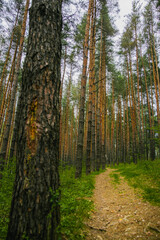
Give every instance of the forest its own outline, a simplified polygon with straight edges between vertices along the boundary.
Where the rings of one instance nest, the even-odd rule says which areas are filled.
[[[123,18],[124,29],[118,29],[117,24],[120,18],[119,0],[0,0],[0,240],[127,240],[131,239],[150,240],[160,240],[160,57],[160,0],[130,0],[132,7],[131,12]]]

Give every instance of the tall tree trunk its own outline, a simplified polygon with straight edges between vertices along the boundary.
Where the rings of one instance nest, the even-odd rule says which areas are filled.
[[[113,80],[112,83],[112,103],[111,118],[111,156],[110,163],[112,162],[114,165],[115,159],[114,144],[114,139],[115,123],[115,104],[114,93],[114,89]]]
[[[102,160],[102,169],[105,169],[106,161],[105,156],[106,150],[105,146],[106,138],[106,131],[105,127],[106,121],[106,46],[105,42],[106,40],[104,32],[103,31],[102,48],[102,69],[101,90],[101,117],[102,135],[101,143],[102,145],[102,152],[101,156]]]
[[[132,106],[130,106],[132,113],[131,112],[132,118],[132,150],[133,162],[136,163],[136,154],[137,156],[136,152],[137,148],[136,150],[137,141],[136,143],[137,138],[136,123],[136,110],[135,99],[134,86],[133,81],[132,66],[131,52],[129,50],[129,61],[130,71],[131,87],[131,92],[132,102]]]
[[[155,67],[154,58],[152,44],[150,39],[151,58],[152,62],[153,77],[154,81],[155,92],[156,98],[157,112],[157,116],[158,126],[160,126],[160,109],[159,111],[160,106],[159,103],[160,103],[158,94],[157,83],[158,79],[156,79],[156,74]],[[160,133],[158,133],[158,136],[160,142],[160,134]],[[159,154],[160,152],[160,143],[159,144]]]
[[[101,163],[100,160],[100,108],[99,104],[100,106],[98,99],[100,97],[99,94],[99,90],[98,93],[97,102],[98,100],[97,108],[97,112],[96,110],[97,116],[97,124],[96,128],[97,126],[96,133],[96,137],[97,141],[96,148],[97,146],[96,157],[96,170],[99,171]]]
[[[152,126],[154,126],[154,104],[153,89],[152,74],[151,66],[150,59],[150,55],[149,57],[149,65],[150,75],[150,79],[151,93],[151,97],[150,95],[151,99],[151,109],[152,115],[151,113],[152,117]]]
[[[11,96],[11,100],[8,112],[8,117],[5,131],[0,155],[0,158],[5,159],[6,157],[6,153],[7,147],[10,131],[11,124],[12,120],[13,109],[14,107],[14,103],[16,99],[17,86],[18,82],[18,78],[21,61],[22,54],[23,48],[24,38],[25,34],[26,26],[28,11],[30,0],[27,0],[26,3],[26,5],[24,15],[21,32],[21,36],[20,41],[19,50],[17,58],[17,62],[16,64],[15,71],[13,79],[13,84]]]
[[[67,50],[67,46],[65,46],[65,50],[64,61],[64,67],[62,79],[61,81],[60,94],[59,98],[60,98],[59,102],[60,110],[60,133],[59,148],[59,155],[61,159],[61,150],[62,146],[61,148],[62,142],[62,115],[61,117],[62,113],[61,115],[62,109],[61,103],[62,101],[63,85],[65,74],[66,70],[66,66]]]
[[[62,133],[61,137],[62,135],[61,144],[61,156],[60,157],[62,166],[64,166],[64,149],[65,135],[65,129],[66,131],[65,126],[66,112],[66,106],[64,106],[63,109],[62,113],[61,111],[62,121]]]
[[[15,71],[15,63],[14,61],[13,67],[10,72],[9,78],[10,83],[8,89],[6,99],[3,99],[2,102],[2,109],[0,121],[0,129],[1,127],[0,136],[0,148],[1,148],[3,141],[4,132],[6,128],[6,124],[8,119],[10,103],[11,99],[11,95],[13,82],[13,79]]]
[[[129,123],[129,117],[128,104],[128,94],[130,99],[130,96],[128,83],[127,85],[127,79],[126,81],[126,121],[127,121],[126,123],[127,127],[126,125],[127,131],[126,129],[127,133],[126,139],[127,137],[126,144],[126,158],[129,163],[130,161],[130,138]],[[130,100],[129,98],[129,102]]]
[[[153,48],[155,58],[156,70],[157,83],[158,85],[159,95],[160,97],[160,81],[159,77],[158,62],[157,55],[156,51],[155,40],[153,26],[153,15],[152,17],[151,26],[152,34]]]
[[[72,65],[73,65],[71,62],[71,66],[69,79],[67,93],[66,107],[65,116],[65,124],[64,128],[65,126],[64,137],[64,164],[67,165],[68,163],[68,159],[69,155],[68,157],[69,149],[69,119],[70,105],[70,101],[71,89],[72,73]]]
[[[15,119],[16,107],[17,102],[15,99],[14,105],[12,117],[12,120],[10,130],[10,134],[9,135],[7,148],[6,153],[5,160],[6,158],[6,164],[8,164],[8,159],[10,151],[12,136],[13,136],[14,126]],[[16,98],[17,100],[17,95]]]
[[[17,136],[19,123],[20,117],[20,109],[21,97],[21,93],[18,95],[20,95],[18,99],[17,109],[16,112],[15,121],[12,140],[10,151],[10,159],[12,159],[15,155],[16,157],[16,151],[17,145],[16,147],[17,140]]]
[[[143,150],[142,153],[144,157],[145,155],[145,149],[144,144],[145,140],[144,129],[144,114],[143,101],[142,87],[141,85],[141,107],[142,115],[141,113],[142,119],[142,138],[143,144],[142,142],[143,146]]]
[[[123,142],[122,135],[122,117],[121,104],[121,100],[119,95],[118,100],[118,110],[116,122],[117,122],[116,127],[116,151],[117,149],[116,154],[117,152],[116,156],[117,154],[116,160],[117,158],[117,163],[118,165],[121,161],[122,163],[122,140]]]
[[[83,150],[83,146],[84,128],[84,111],[85,101],[86,89],[87,71],[88,52],[89,44],[89,33],[90,25],[91,9],[93,0],[89,0],[89,4],[88,11],[86,27],[85,32],[85,36],[83,52],[83,67],[82,72],[81,87],[80,98],[79,117],[78,135],[77,146],[77,150],[76,163],[75,161],[76,167],[75,178],[77,178],[81,177],[82,171],[82,166]]]
[[[126,121],[126,107],[129,107],[125,105],[127,105],[125,101],[125,99],[123,96],[123,149],[122,156],[122,160],[125,164],[126,160],[126,151],[127,153],[126,148],[127,146],[126,141],[127,143],[126,139],[127,141],[127,136],[128,132],[126,130],[126,124],[127,126]]]
[[[153,140],[154,142],[153,136],[154,132],[153,134],[152,124],[151,115],[151,111],[149,97],[147,82],[147,79],[146,72],[142,56],[142,53],[141,56],[141,60],[143,68],[144,73],[145,85],[146,88],[147,102],[149,116],[150,132],[150,151],[151,159],[154,160],[155,158],[155,151],[154,144]]]
[[[118,101],[119,115],[119,150],[120,148],[119,153],[120,162],[123,162],[124,161],[122,157],[123,145],[123,139],[122,124],[122,109],[121,102],[121,98],[119,97]]]
[[[117,112],[116,117],[116,142],[115,140],[116,144],[116,156],[115,160],[117,165],[119,164],[119,138],[118,134],[119,136],[118,130],[119,132],[119,115]]]
[[[110,155],[110,132],[109,134],[110,129],[109,124],[110,120],[109,122],[108,111],[108,97],[106,94],[106,121],[105,119],[106,123],[105,125],[106,137],[105,145],[106,151],[106,157],[105,155],[107,165],[109,165],[110,161],[109,163]]]
[[[12,66],[11,67],[9,77],[8,75],[7,85],[4,91],[1,105],[0,106],[0,126],[2,131],[2,127],[4,119],[5,111],[6,110],[5,107],[7,100],[8,94],[6,93],[10,93],[10,91],[12,84],[13,77],[15,68],[15,63],[17,54],[18,44],[18,40],[17,42],[14,55],[12,62]]]
[[[6,124],[8,119],[9,111],[10,104],[11,98],[12,82],[12,80],[11,81],[11,82],[8,92],[6,100],[6,102],[5,106],[6,104],[3,115],[4,116],[2,120],[1,126],[2,126],[0,134],[1,134],[0,137],[0,148],[1,148],[3,141],[4,132],[6,128]],[[11,78],[11,79],[13,79],[14,71],[13,72]]]
[[[24,239],[41,240],[58,240],[56,229],[59,222],[59,208],[58,201],[59,175],[58,171],[59,153],[59,102],[60,80],[61,39],[61,31],[62,27],[61,14],[61,1],[57,0],[52,1],[48,0],[40,1],[33,0],[30,12],[30,26],[27,53],[22,78],[22,99],[20,112],[21,112],[19,127],[17,149],[17,160],[16,177],[10,215],[10,221],[8,229],[7,240],[20,240]]]
[[[78,119],[75,119],[76,123],[75,121],[75,128],[74,141],[74,167],[76,165],[75,162],[77,150],[77,145],[78,131]],[[77,108],[77,110],[78,110],[78,109]]]
[[[101,35],[100,50],[99,67],[99,78],[98,82],[97,103],[97,108],[96,112],[97,118],[97,127],[96,131],[97,137],[96,135],[97,141],[97,146],[96,165],[96,170],[99,171],[101,164],[101,159],[102,141],[102,124],[101,120],[102,106],[102,73],[102,54],[103,36],[102,21],[102,17],[101,19]]]
[[[93,67],[93,79],[92,102],[92,151],[91,158],[92,170],[95,171],[96,167],[95,163],[96,157],[96,125],[95,121],[96,123],[95,114],[95,105],[96,95],[95,78],[95,52],[96,36],[96,0],[95,1],[94,11],[95,9],[94,14],[94,38],[93,42],[94,40],[93,47],[94,45],[93,50],[93,60],[94,58]]]
[[[71,112],[71,117],[70,132],[70,139],[69,154],[69,165],[72,166],[73,166],[74,155],[73,154],[73,146],[74,132],[74,107],[73,105]]]
[[[8,63],[11,49],[14,37],[15,32],[15,28],[17,24],[18,20],[19,12],[19,8],[17,14],[15,21],[14,27],[13,28],[11,37],[10,42],[10,43],[7,53],[6,58],[3,69],[0,81],[0,95],[1,97],[3,87],[4,79],[6,74],[7,68]]]
[[[88,102],[88,98],[86,101],[86,111],[85,118],[84,129],[84,133],[83,148],[83,153],[85,159],[86,157],[87,143],[87,138],[88,130],[87,132],[88,128],[88,109],[89,105]]]
[[[154,82],[155,92],[156,98],[157,112],[157,118],[159,126],[160,124],[160,119],[159,114],[160,116],[159,107],[159,100],[157,88],[156,76],[155,67],[154,58],[153,54],[153,50],[151,42],[151,41],[150,39],[150,43],[151,55],[152,64],[153,76]]]
[[[137,25],[135,22],[135,34],[136,50],[136,60],[137,76],[137,87],[138,103],[138,108],[137,115],[138,121],[137,121],[139,136],[139,148],[138,146],[139,150],[138,148],[139,152],[139,158],[141,158],[141,154],[143,150],[142,147],[143,149],[142,142],[142,138],[141,134],[142,136],[141,129],[141,118],[140,103],[140,93],[139,88],[140,90],[139,83],[139,63],[138,65],[139,59],[138,48],[138,44],[137,29]]]
[[[88,131],[87,138],[87,142],[86,167],[86,174],[88,175],[91,171],[91,151],[92,133],[91,135],[92,129],[92,107],[93,97],[92,97],[94,93],[93,94],[94,77],[95,79],[94,71],[95,63],[94,65],[95,60],[94,58],[95,56],[94,51],[95,47],[95,43],[94,38],[95,31],[94,27],[95,27],[94,21],[95,23],[94,14],[94,0],[93,0],[91,8],[92,8],[91,15],[91,25],[90,42],[90,55],[89,72],[89,93],[88,110],[88,128],[87,133]]]

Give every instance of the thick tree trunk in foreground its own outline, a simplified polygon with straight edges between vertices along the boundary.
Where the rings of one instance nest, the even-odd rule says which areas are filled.
[[[30,12],[30,27],[27,53],[22,80],[22,89],[21,112],[18,135],[17,152],[17,163],[16,176],[13,196],[10,215],[10,221],[8,231],[7,240],[20,240],[24,239],[41,240],[53,240],[57,239],[56,228],[59,222],[59,215],[58,196],[57,192],[59,185],[58,163],[59,155],[59,101],[60,79],[61,40],[61,1],[57,0],[40,0],[42,1],[33,0]]]

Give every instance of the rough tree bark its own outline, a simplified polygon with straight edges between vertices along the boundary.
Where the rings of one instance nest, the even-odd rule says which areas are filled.
[[[59,184],[58,164],[59,156],[59,101],[60,79],[61,40],[61,7],[62,1],[56,0],[33,0],[30,12],[30,26],[27,53],[22,78],[22,88],[21,113],[18,133],[17,154],[16,153],[17,160],[16,177],[10,215],[10,220],[7,237],[7,240],[20,240],[24,239],[41,240],[56,240],[58,237],[56,233],[56,228],[59,222],[59,207],[58,202],[59,196],[58,192]]]

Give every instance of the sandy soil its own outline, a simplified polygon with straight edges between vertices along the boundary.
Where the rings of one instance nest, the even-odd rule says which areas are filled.
[[[160,240],[160,208],[153,206],[148,202],[144,202],[140,196],[129,186],[122,176],[121,178],[120,184],[113,184],[113,179],[108,175],[115,170],[107,169],[106,172],[101,174],[96,177],[96,181],[94,193],[93,200],[95,204],[95,210],[92,214],[90,218],[86,223],[88,234],[87,240],[127,240],[131,239],[133,240],[137,239],[142,240]]]

